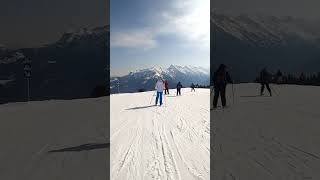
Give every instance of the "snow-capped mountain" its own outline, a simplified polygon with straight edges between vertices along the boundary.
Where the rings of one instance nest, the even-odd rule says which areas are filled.
[[[320,27],[317,23],[308,20],[295,18],[291,17],[281,17],[262,15],[257,14],[251,15],[245,14],[235,15],[229,14],[225,14],[213,11],[211,15],[211,21],[216,29],[232,36],[238,39],[243,41],[260,46],[273,45],[284,45],[288,43],[292,40],[298,40],[315,41],[320,39]]]
[[[115,77],[111,78],[110,85],[111,93],[118,92],[118,85],[120,92],[136,92],[139,90],[152,90],[157,79],[157,78],[161,77],[169,82],[169,87],[174,88],[179,81],[186,87],[191,85],[191,83],[202,85],[208,85],[209,83],[210,72],[209,68],[198,67],[190,66],[184,66],[172,65],[166,68],[156,67],[138,70],[131,72],[127,75],[120,77]]]
[[[64,47],[76,44],[91,43],[95,43],[98,45],[102,43],[106,43],[107,42],[103,40],[106,38],[107,38],[106,33],[110,31],[109,26],[105,26],[101,27],[98,27],[90,29],[86,28],[83,28],[79,30],[75,31],[67,32],[62,35],[62,36],[54,45],[58,47]]]
[[[24,100],[26,84],[24,76],[23,65],[25,58],[30,59],[32,66],[31,89],[32,99],[60,99],[83,98],[90,97],[92,93],[97,86],[105,86],[109,69],[108,67],[109,49],[109,26],[83,29],[78,31],[65,33],[55,42],[36,48],[25,48],[14,50],[8,50],[4,53],[0,53],[0,80],[7,83],[0,84],[0,103],[4,102]]]
[[[318,60],[320,57],[320,26],[318,22],[304,19],[289,17],[279,17],[264,15],[241,14],[239,15],[212,11],[211,16],[211,67],[213,71],[220,63],[224,63],[232,67],[232,74],[235,80],[240,81],[252,81],[261,69],[266,66],[271,70],[275,71],[279,69],[292,73],[297,73],[302,71],[307,72],[315,72],[320,71],[320,64]]]

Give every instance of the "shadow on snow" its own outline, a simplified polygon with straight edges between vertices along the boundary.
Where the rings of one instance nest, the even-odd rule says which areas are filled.
[[[246,96],[239,96],[243,98],[248,98],[261,97],[271,97],[273,96],[268,96],[254,95],[250,95]]]
[[[125,109],[126,110],[131,110],[144,109],[152,107],[155,107],[155,105],[150,105],[146,106],[142,106],[136,107]]]
[[[67,152],[74,152],[87,151],[99,149],[106,149],[110,147],[110,143],[87,143],[89,144],[85,144],[77,146],[71,147],[60,149],[48,151],[48,153],[52,153]]]

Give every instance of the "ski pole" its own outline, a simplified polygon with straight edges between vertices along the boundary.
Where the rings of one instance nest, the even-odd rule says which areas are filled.
[[[271,87],[270,85],[270,87],[272,91],[272,93],[273,91],[275,95],[278,96],[277,90],[276,92],[275,90],[272,85]]]
[[[232,87],[233,101],[233,106],[235,103],[235,99],[234,94],[235,96],[234,89],[234,84],[232,82]]]
[[[154,96],[155,96],[156,91],[155,91],[151,98],[149,105],[150,104],[151,104]]]

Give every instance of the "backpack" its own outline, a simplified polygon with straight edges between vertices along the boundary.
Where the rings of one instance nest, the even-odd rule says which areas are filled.
[[[216,78],[215,76],[216,82],[217,83],[226,83],[227,79],[226,78],[227,74],[226,76],[226,71],[222,70],[216,72]]]

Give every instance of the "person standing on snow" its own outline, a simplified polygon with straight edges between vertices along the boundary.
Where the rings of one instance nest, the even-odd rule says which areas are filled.
[[[227,69],[226,65],[222,64],[221,64],[218,69],[214,72],[213,80],[214,90],[214,94],[213,107],[214,109],[218,107],[217,106],[219,95],[221,96],[221,102],[224,109],[226,106],[226,87],[228,83],[232,83],[232,81]]]
[[[279,69],[278,72],[276,74],[276,82],[277,84],[281,84],[283,79],[283,76],[281,71]]]
[[[269,92],[270,96],[272,96],[272,92],[270,88],[269,84],[272,78],[272,77],[271,73],[268,72],[266,68],[263,68],[261,72],[260,73],[260,82],[261,86],[260,95],[263,96],[265,85],[266,87]]]
[[[176,87],[177,89],[177,96],[180,95],[181,97],[181,91],[182,85],[180,81],[179,81]]]
[[[162,100],[163,92],[164,88],[164,84],[162,79],[160,78],[159,78],[155,86],[155,88],[157,92],[155,104],[156,106],[158,103],[158,99],[161,107],[162,103],[163,105]]]
[[[195,93],[195,86],[192,82],[191,87],[191,92],[194,91]]]
[[[169,85],[167,80],[166,79],[164,83],[165,85],[165,94],[169,94]]]

